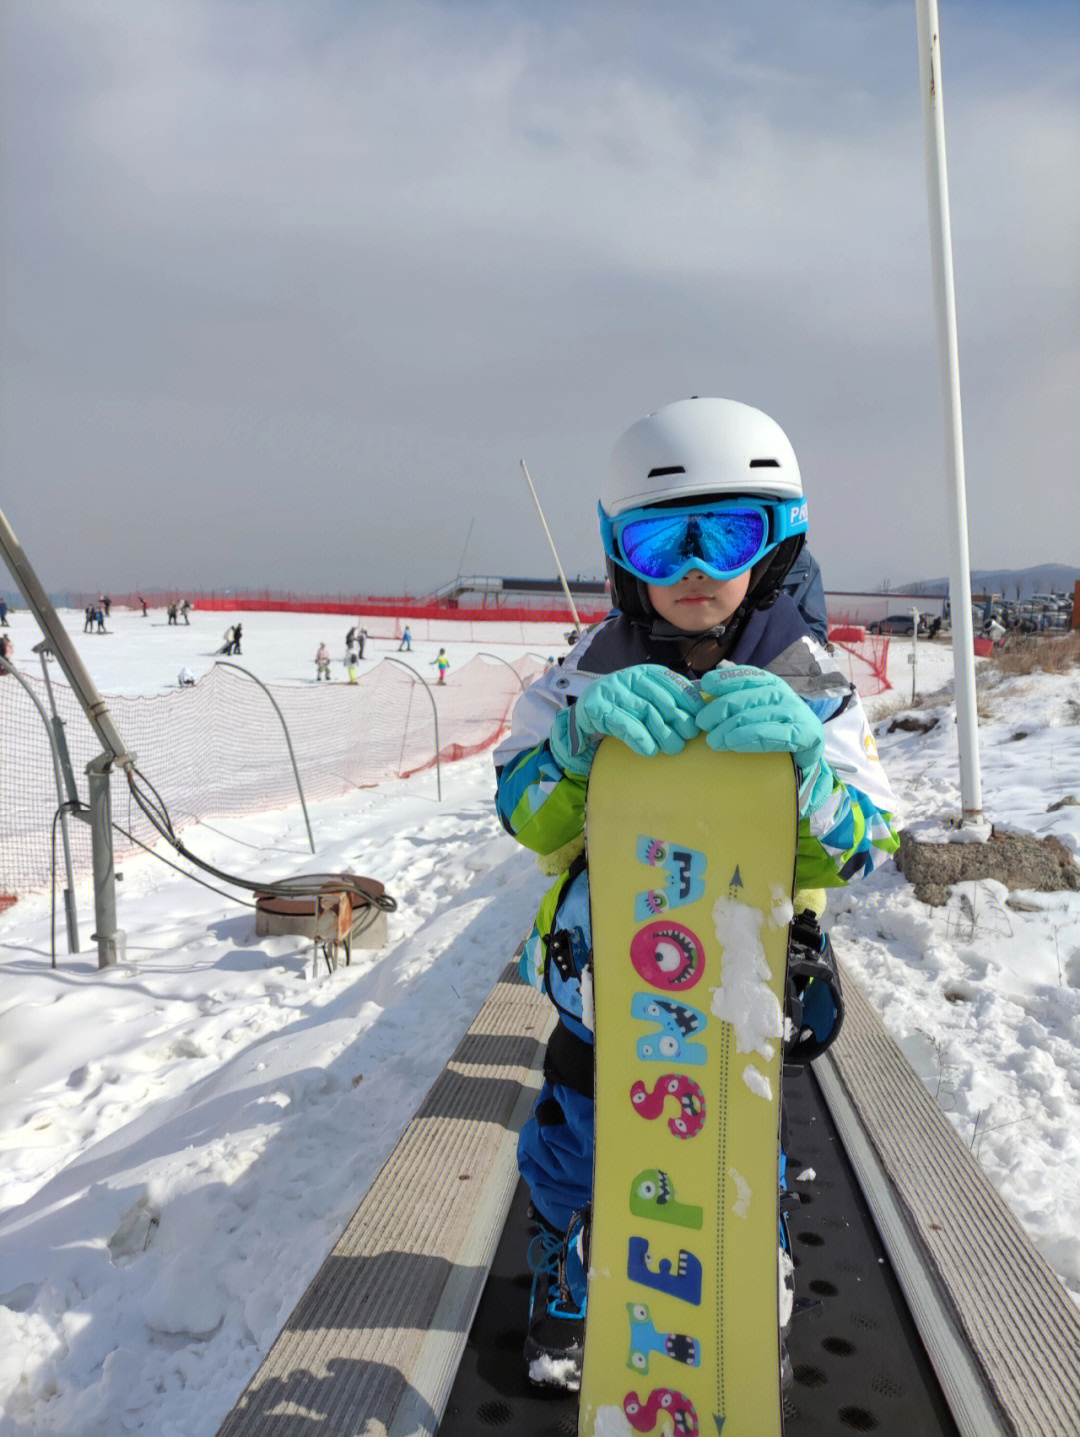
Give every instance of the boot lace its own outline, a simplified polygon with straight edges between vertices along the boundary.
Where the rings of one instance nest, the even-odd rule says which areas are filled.
[[[527,1259],[531,1270],[538,1275],[545,1274],[558,1294],[558,1306],[568,1315],[580,1315],[581,1302],[574,1295],[568,1275],[568,1261],[571,1245],[575,1241],[578,1228],[582,1229],[583,1250],[585,1225],[588,1218],[587,1209],[573,1213],[565,1234],[560,1234],[541,1220],[529,1244]],[[549,1296],[549,1311],[554,1306]],[[583,1255],[582,1265],[584,1269],[585,1260]]]

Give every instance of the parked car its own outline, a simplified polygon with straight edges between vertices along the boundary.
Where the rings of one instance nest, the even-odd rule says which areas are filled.
[[[905,636],[912,636],[914,629],[914,617],[909,614],[894,614],[868,624],[867,631],[871,633]],[[919,625],[919,635],[925,635],[928,627],[926,617],[920,614]]]

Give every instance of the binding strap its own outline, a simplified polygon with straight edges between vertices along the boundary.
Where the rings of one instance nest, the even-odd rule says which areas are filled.
[[[825,1052],[838,1036],[844,1018],[844,1005],[838,968],[830,939],[820,931],[816,913],[807,908],[793,920],[790,928],[787,985],[787,1014],[794,1028],[794,1035],[785,1048],[785,1062],[799,1064],[811,1061]]]

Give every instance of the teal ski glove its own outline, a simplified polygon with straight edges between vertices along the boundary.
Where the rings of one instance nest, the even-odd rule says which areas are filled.
[[[832,773],[824,760],[825,738],[822,722],[785,681],[767,671],[747,666],[722,666],[707,673],[701,681],[702,693],[713,698],[698,712],[696,721],[711,748],[740,752],[790,751],[800,772],[800,816],[806,816],[821,806],[832,791]]]
[[[557,714],[549,739],[550,752],[565,773],[587,775],[600,739],[607,734],[619,739],[634,751],[645,756],[677,753],[698,733],[695,717],[704,702],[695,684],[660,665],[637,665],[595,680],[581,694],[573,705]]]

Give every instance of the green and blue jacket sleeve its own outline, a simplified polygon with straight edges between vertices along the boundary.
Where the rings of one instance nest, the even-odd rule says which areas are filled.
[[[900,843],[891,818],[895,799],[878,757],[876,746],[858,696],[851,689],[845,694],[803,694],[806,701],[822,719],[826,740],[824,759],[832,775],[832,793],[814,813],[800,821],[797,866],[797,887],[814,888],[840,886],[877,870],[897,849]]]
[[[566,774],[554,760],[546,741],[513,757],[497,771],[496,806],[502,826],[521,844],[542,855],[554,853],[583,832],[587,777]]]

